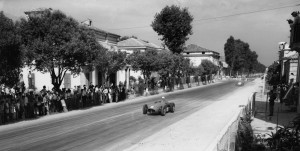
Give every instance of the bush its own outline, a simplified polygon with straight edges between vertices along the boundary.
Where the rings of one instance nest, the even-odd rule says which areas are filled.
[[[242,116],[238,124],[237,141],[236,140],[237,144],[236,142],[237,147],[235,148],[242,148],[242,151],[252,151],[252,146],[254,138],[253,137],[253,132],[250,122],[251,124],[251,118],[250,114],[246,114],[243,118]]]
[[[143,80],[140,76],[138,79],[139,82],[137,86],[138,88],[137,92],[139,96],[142,96],[144,93],[145,87],[146,87],[144,82],[144,78]]]

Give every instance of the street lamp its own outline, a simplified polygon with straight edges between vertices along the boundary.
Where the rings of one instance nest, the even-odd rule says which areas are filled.
[[[285,48],[285,44],[286,46],[287,42],[279,42],[279,50],[284,50]]]

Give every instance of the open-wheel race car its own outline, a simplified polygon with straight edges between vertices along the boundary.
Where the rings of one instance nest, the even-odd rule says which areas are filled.
[[[168,112],[172,112],[172,114],[175,110],[175,103],[166,101],[164,97],[162,97],[162,100],[156,101],[155,100],[154,104],[149,105],[145,104],[143,107],[143,114],[161,114],[163,116]]]

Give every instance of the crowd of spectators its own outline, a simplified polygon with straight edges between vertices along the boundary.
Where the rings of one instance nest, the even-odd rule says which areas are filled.
[[[127,96],[126,90],[124,85],[120,85],[116,86],[113,85],[109,86],[101,86],[95,85],[90,84],[89,87],[84,86],[75,86],[73,90],[64,88],[59,90],[52,89],[47,91],[45,85],[42,90],[38,91],[28,90],[12,93],[7,93],[1,92],[0,97],[0,125],[18,121],[23,120],[37,118],[46,115],[86,108],[94,106],[101,105],[107,103],[117,102],[125,100]]]

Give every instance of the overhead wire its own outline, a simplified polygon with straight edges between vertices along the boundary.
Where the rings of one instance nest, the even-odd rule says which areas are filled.
[[[298,3],[296,4],[290,5],[278,7],[266,9],[251,11],[247,12],[237,13],[229,15],[220,16],[204,18],[202,19],[198,19],[194,20],[194,22],[198,22],[210,20],[214,20],[219,19],[231,17],[243,15],[256,13],[269,11],[281,9],[286,8],[298,6],[300,6],[300,3]],[[113,28],[107,30],[127,30],[131,29],[146,28],[150,28],[151,26],[147,25],[149,26],[139,26],[131,27],[117,28]]]

